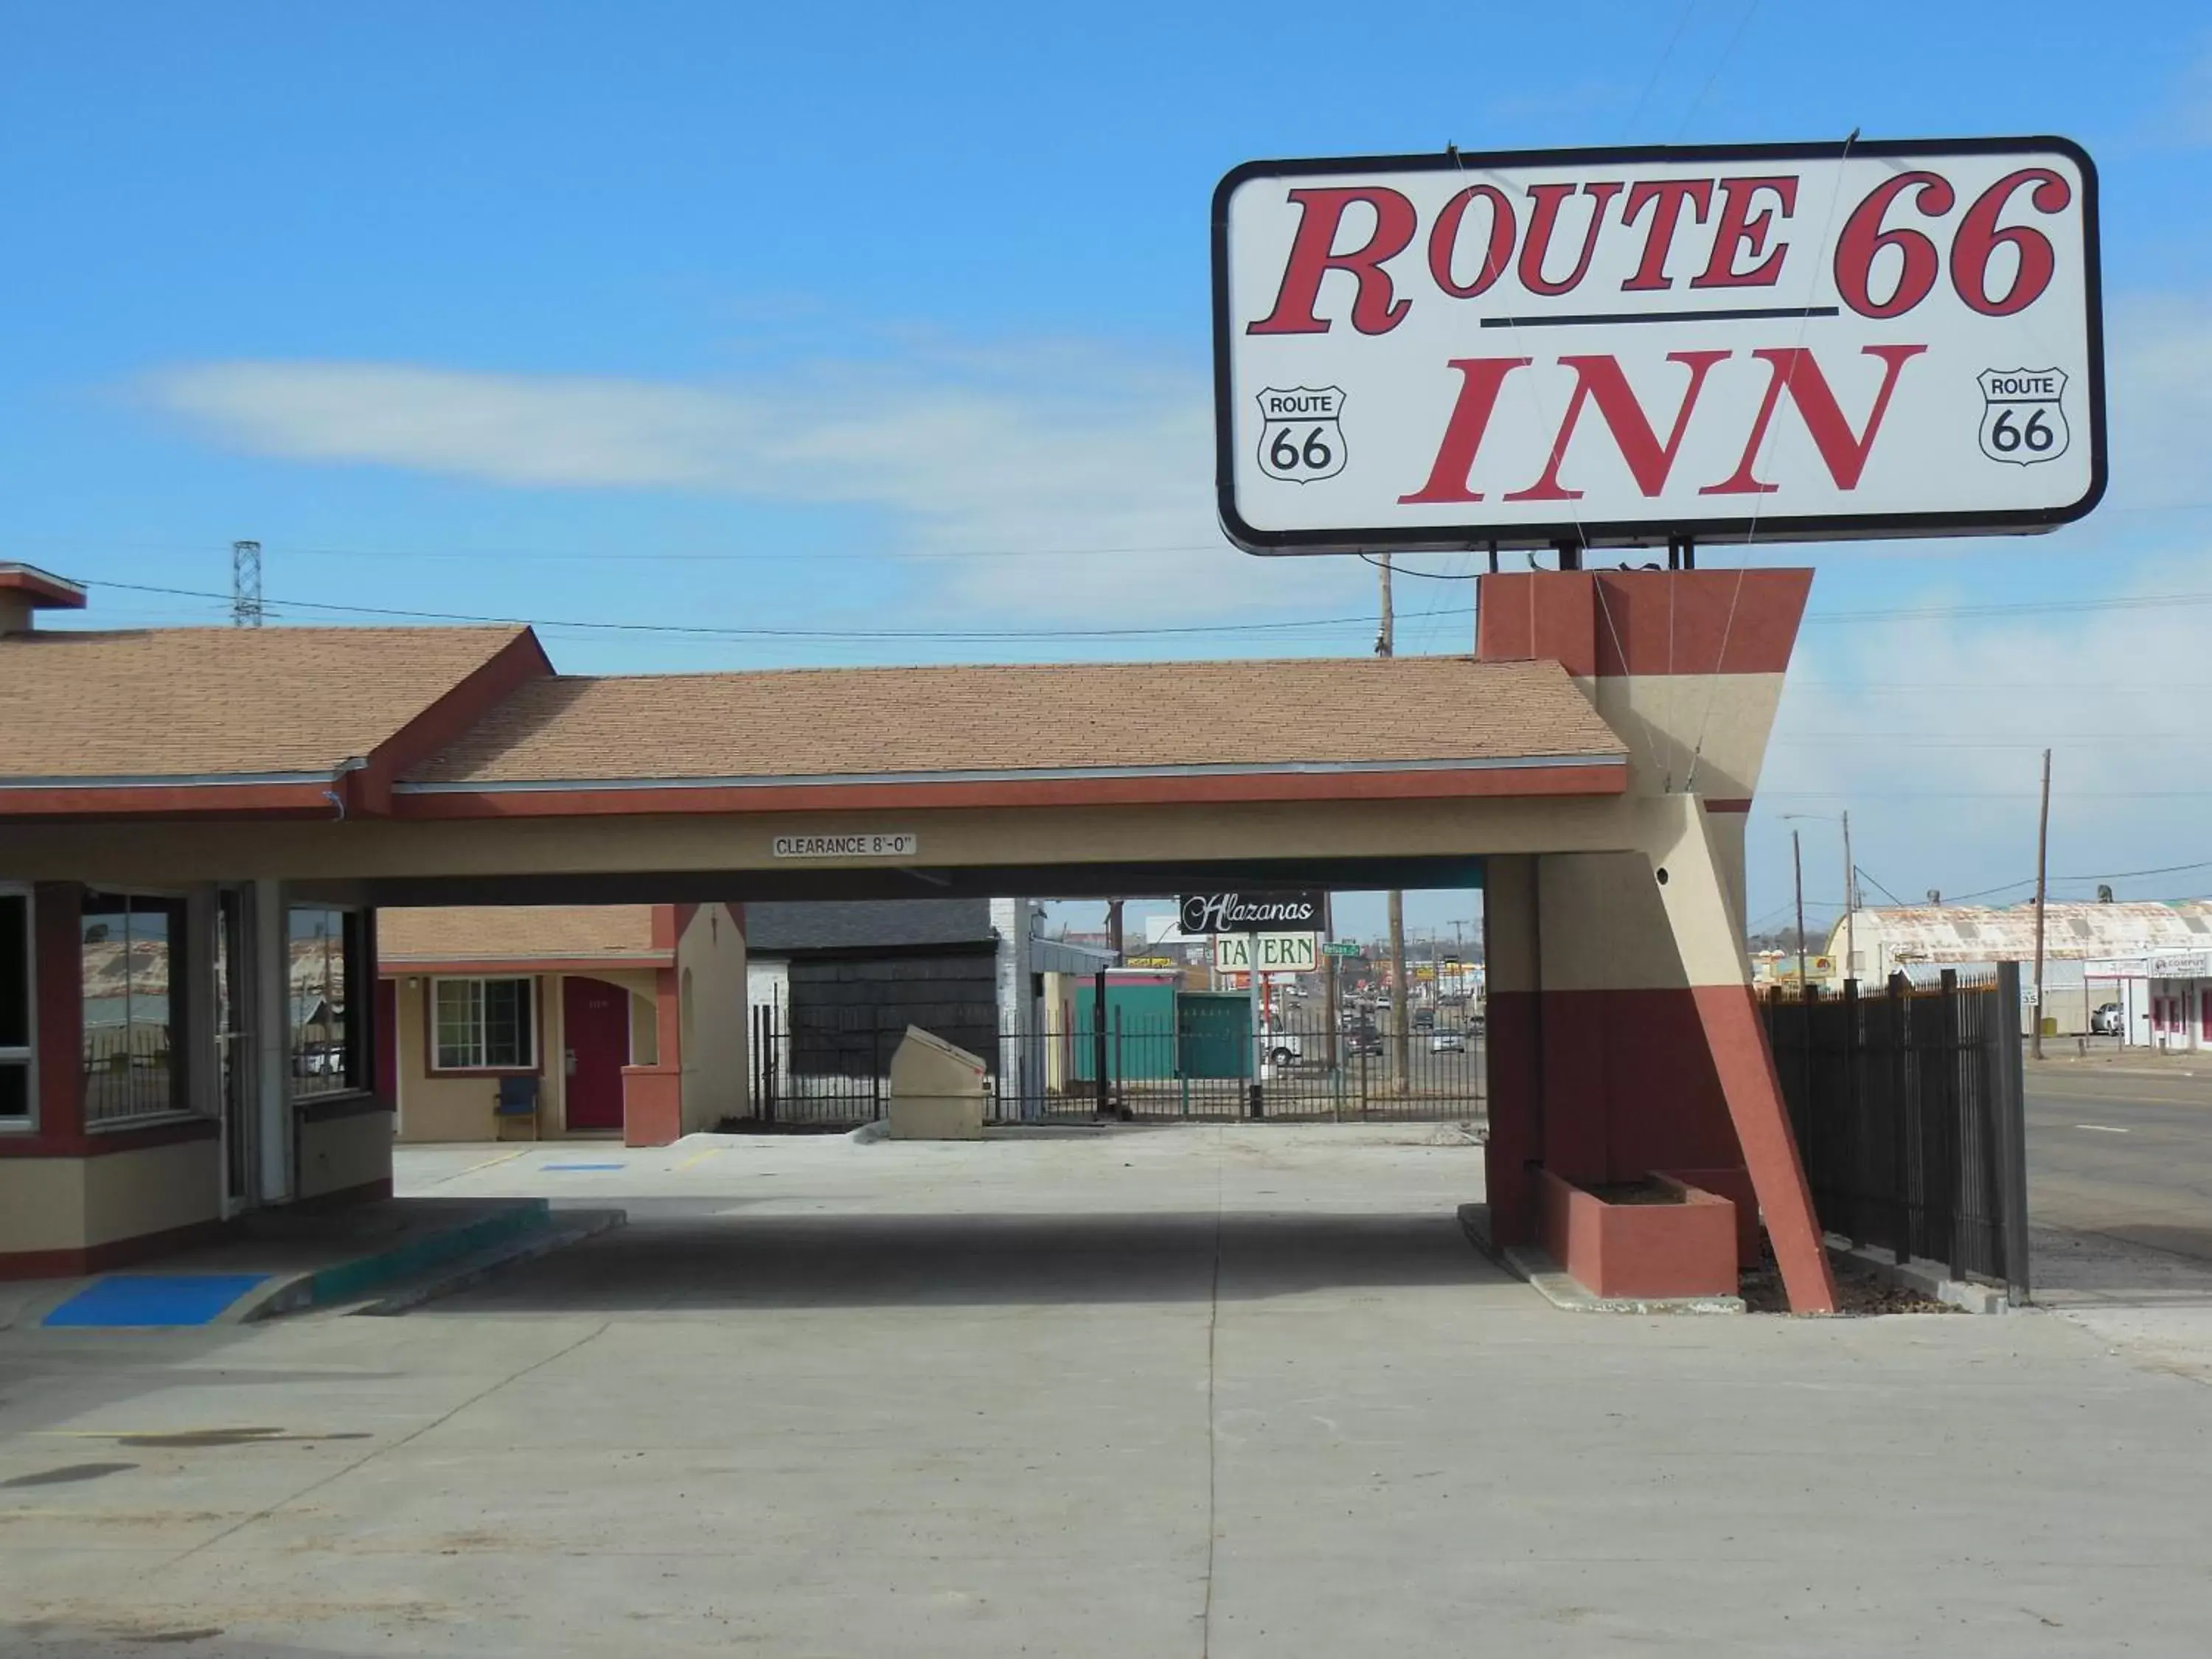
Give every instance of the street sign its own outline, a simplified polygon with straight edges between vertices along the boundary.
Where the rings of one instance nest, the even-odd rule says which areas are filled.
[[[1324,942],[1321,948],[1323,954],[1340,957],[1356,957],[1360,955],[1362,947],[1357,942],[1332,940]]]
[[[1326,895],[1316,891],[1263,891],[1182,895],[1179,901],[1179,919],[1182,931],[1193,934],[1218,934],[1252,932],[1266,928],[1318,928],[1323,917]]]
[[[1678,536],[1778,540],[2046,530],[2090,512],[2106,486],[2106,445],[2095,167],[2079,146],[2048,137],[1519,152],[1246,163],[1220,181],[1213,207],[1217,476],[1220,518],[1231,538],[1254,553],[1656,543]]]
[[[1315,972],[1318,967],[1317,939],[1311,933],[1221,934],[1215,941],[1215,967],[1218,969],[1247,973],[1255,966],[1262,974]]]

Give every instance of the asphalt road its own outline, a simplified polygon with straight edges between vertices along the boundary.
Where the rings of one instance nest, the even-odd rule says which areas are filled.
[[[2130,1291],[2212,1293],[2212,1064],[2189,1074],[2179,1070],[2112,1067],[2029,1069],[2026,1097],[2030,1205],[2039,1287],[2126,1297]]]

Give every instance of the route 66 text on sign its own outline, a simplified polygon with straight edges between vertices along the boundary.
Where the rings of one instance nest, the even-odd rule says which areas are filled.
[[[2029,138],[1541,151],[1248,163],[1221,180],[1213,213],[1217,485],[1223,527],[1237,544],[1259,552],[1657,544],[1672,538],[1785,540],[2045,530],[2090,512],[2106,485],[2105,425],[2095,167],[2063,138]]]
[[[1344,396],[1340,387],[1322,388],[1267,389],[1257,394],[1263,422],[1260,440],[1260,468],[1269,477],[1304,483],[1334,477],[1343,471],[1347,459],[1340,422]]]

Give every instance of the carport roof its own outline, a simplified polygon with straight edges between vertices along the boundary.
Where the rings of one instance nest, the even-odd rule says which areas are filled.
[[[800,670],[671,677],[547,678],[526,684],[399,787],[405,792],[716,781],[843,781],[1188,771],[1389,769],[1469,764],[1602,764],[1625,757],[1620,741],[1557,663],[1437,657]]]
[[[374,628],[183,629],[123,631],[46,631],[13,635],[0,643],[0,782],[13,789],[57,784],[142,783],[151,780],[279,781],[330,777],[354,763],[366,764],[505,653],[521,656],[516,672],[550,672],[526,628]],[[428,740],[398,757],[412,763],[451,738],[458,726],[417,732]],[[468,707],[464,726],[483,711],[480,704]]]
[[[518,966],[604,963],[608,965],[669,965],[675,960],[673,949],[654,942],[653,907],[643,904],[559,906],[471,906],[381,908],[377,916],[377,953],[380,967],[388,969],[499,963]]]

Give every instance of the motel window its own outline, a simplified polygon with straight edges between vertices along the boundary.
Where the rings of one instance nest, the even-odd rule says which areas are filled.
[[[434,982],[434,1065],[436,1070],[521,1071],[532,1069],[536,1063],[532,980],[526,978],[443,978]]]
[[[33,1005],[31,902],[29,895],[20,890],[0,889],[0,1124],[27,1124],[32,1117]]]
[[[362,933],[359,912],[330,907],[301,906],[290,908],[288,919],[288,987],[292,1089],[295,1098],[314,1098],[366,1088],[362,1034],[349,994],[361,982],[360,961]]]
[[[184,1035],[185,903],[178,899],[94,891],[83,896],[81,929],[84,1109],[85,1124],[92,1128],[188,1110]]]

